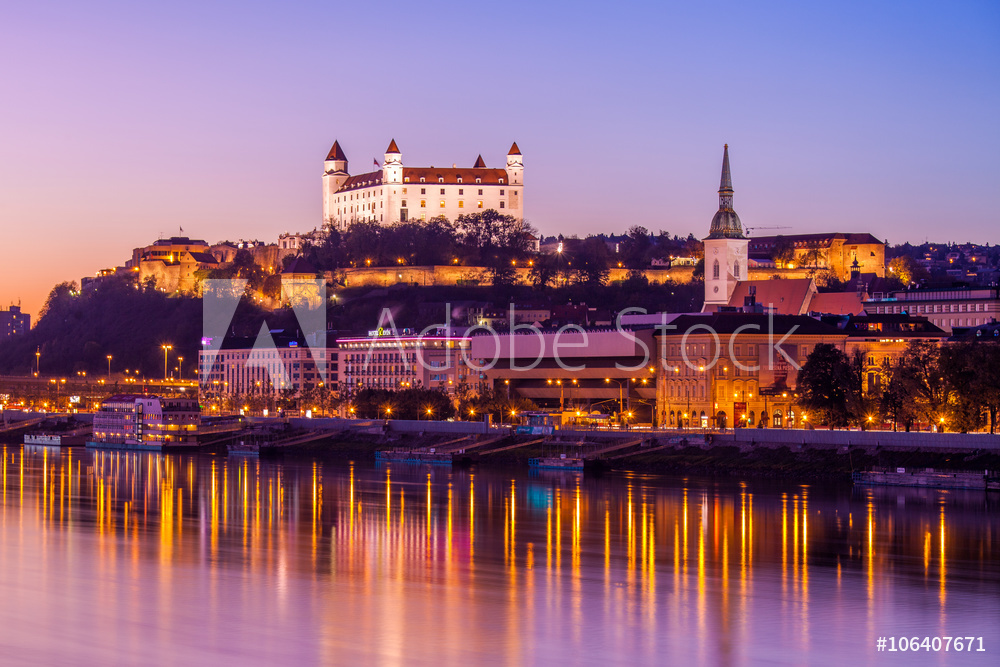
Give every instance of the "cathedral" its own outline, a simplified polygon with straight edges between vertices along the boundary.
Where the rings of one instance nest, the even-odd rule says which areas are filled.
[[[401,153],[393,139],[386,150],[382,167],[366,173],[351,175],[348,170],[348,159],[339,142],[335,141],[324,162],[323,187],[323,221],[342,231],[354,221],[363,221],[386,225],[413,220],[427,220],[441,215],[453,221],[460,215],[491,209],[523,220],[523,166],[522,155],[515,141],[509,149],[505,168],[488,168],[480,155],[471,167],[459,167],[454,164],[449,168],[404,166]]]
[[[709,236],[704,240],[705,268],[705,310],[714,310],[719,306],[727,306],[738,283],[748,277],[748,251],[749,239],[745,237],[740,220],[733,207],[733,189],[727,144],[724,148],[722,172],[719,192],[719,209],[711,223]]]

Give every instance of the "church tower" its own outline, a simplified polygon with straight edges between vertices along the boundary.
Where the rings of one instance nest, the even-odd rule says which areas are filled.
[[[323,209],[324,223],[328,223],[334,220],[334,195],[349,177],[348,168],[348,161],[338,141],[335,141],[324,161],[323,190]]]
[[[724,153],[719,195],[719,209],[712,221],[709,235],[704,241],[705,308],[728,304],[738,282],[748,278],[748,239],[744,236],[740,220],[733,208],[733,190],[727,143],[724,148]]]

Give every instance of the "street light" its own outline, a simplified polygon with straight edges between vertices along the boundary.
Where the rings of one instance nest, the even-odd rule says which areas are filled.
[[[168,365],[168,352],[172,349],[172,345],[167,345],[160,345],[164,352],[164,383],[167,379]]]
[[[36,377],[40,375],[40,347],[39,347],[37,348],[36,349],[36,371],[35,373]]]
[[[108,354],[106,357],[108,364],[108,379],[110,382],[111,376],[111,367],[112,355]]]
[[[182,363],[184,359],[184,357],[180,356],[178,358],[178,377],[179,381],[182,381],[182,371],[183,367]]]

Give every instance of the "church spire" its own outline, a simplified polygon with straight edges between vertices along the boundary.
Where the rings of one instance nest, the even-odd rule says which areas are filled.
[[[724,147],[724,154],[719,193],[719,210],[715,215],[711,224],[709,238],[744,238],[741,223],[733,208],[733,191],[728,149],[728,143]]]
[[[728,151],[728,144],[724,144],[724,154],[719,193],[720,199],[720,210],[733,210],[733,189],[730,165]]]

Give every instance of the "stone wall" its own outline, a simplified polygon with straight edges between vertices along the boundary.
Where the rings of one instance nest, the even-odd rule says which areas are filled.
[[[490,285],[489,270],[480,267],[436,265],[430,266],[374,267],[345,269],[339,272],[345,287],[385,287],[401,283],[415,284],[421,286]],[[660,284],[668,282],[686,283],[691,282],[693,275],[693,266],[664,269],[650,269],[643,272],[651,284]],[[516,267],[516,279],[519,284],[531,284],[530,267]],[[625,280],[630,272],[626,269],[614,268],[609,271],[609,282]]]

